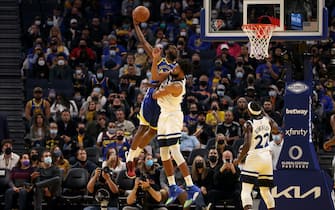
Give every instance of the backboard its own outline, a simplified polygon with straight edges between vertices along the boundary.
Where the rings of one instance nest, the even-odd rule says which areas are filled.
[[[204,6],[201,12],[201,38],[206,41],[239,40],[248,40],[247,35],[241,30],[241,25],[251,23],[270,23],[277,26],[273,33],[272,40],[310,40],[323,39],[327,38],[328,30],[328,14],[324,0],[208,0],[204,2]]]

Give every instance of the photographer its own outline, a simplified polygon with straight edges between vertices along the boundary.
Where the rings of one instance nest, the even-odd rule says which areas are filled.
[[[160,190],[161,188],[159,183],[160,172],[158,168],[154,163],[152,159],[152,154],[146,152],[144,162],[136,171],[137,176],[134,183],[134,187],[130,193],[127,198],[127,204],[130,206],[125,206],[122,210],[147,210],[151,209],[158,210],[167,210],[167,207],[160,206],[160,202],[162,199],[162,195]]]
[[[87,185],[87,188],[88,192],[94,195],[96,200],[100,203],[101,206],[89,206],[84,208],[84,210],[98,210],[103,209],[114,210],[118,210],[118,195],[119,191],[117,186],[113,180],[111,172],[108,167],[106,167],[102,169],[100,168],[96,168],[91,177]]]

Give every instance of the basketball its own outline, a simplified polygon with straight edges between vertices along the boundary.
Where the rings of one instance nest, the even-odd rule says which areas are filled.
[[[150,15],[150,13],[149,9],[143,6],[137,6],[133,11],[133,17],[135,21],[140,22],[145,22],[149,19]]]

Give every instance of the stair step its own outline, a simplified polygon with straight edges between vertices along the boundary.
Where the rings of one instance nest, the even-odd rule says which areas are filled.
[[[15,34],[9,34],[8,36],[12,38],[0,38],[0,49],[1,49],[0,53],[4,53],[8,51],[8,52],[13,53],[15,53],[17,55],[21,55],[22,50],[21,47],[21,43],[19,38],[13,38],[10,36],[15,36]],[[5,41],[7,42],[2,42],[2,40]]]
[[[21,34],[20,35],[19,31],[16,33],[12,33],[0,34],[0,39],[6,39],[11,38],[11,39],[15,38],[19,40],[20,42]],[[7,44],[7,42],[3,42],[3,44]]]

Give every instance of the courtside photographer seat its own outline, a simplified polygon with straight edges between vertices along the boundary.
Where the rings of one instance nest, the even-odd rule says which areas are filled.
[[[81,205],[87,192],[86,188],[89,180],[89,175],[87,171],[85,169],[81,168],[71,168],[69,171],[62,184],[62,190],[61,199],[64,203],[65,206]]]

